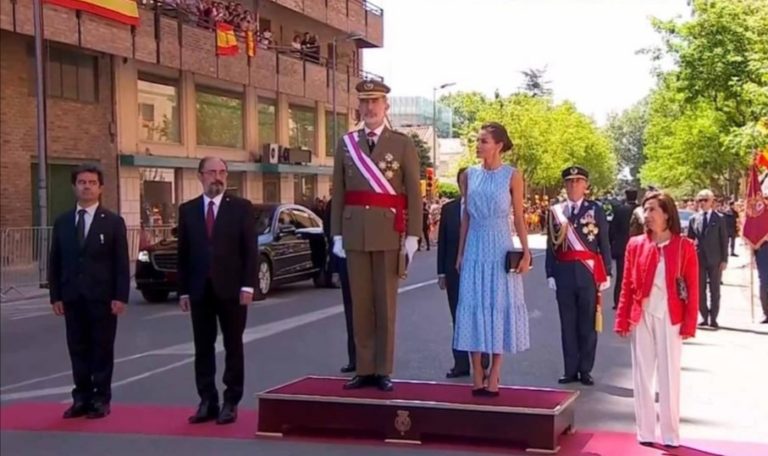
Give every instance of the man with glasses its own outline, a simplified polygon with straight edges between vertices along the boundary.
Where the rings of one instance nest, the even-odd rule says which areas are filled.
[[[233,423],[237,418],[237,406],[243,395],[244,375],[244,358],[242,336],[245,328],[248,306],[253,300],[257,277],[258,249],[254,209],[248,200],[225,193],[228,171],[224,160],[214,157],[206,157],[199,162],[198,177],[203,187],[203,194],[179,207],[178,242],[178,275],[180,308],[183,312],[191,312],[195,352],[195,373],[197,390],[201,400],[197,412],[187,420],[193,424],[214,420],[219,424]],[[219,409],[219,398],[215,381],[216,359],[217,319],[222,333],[225,355],[223,406]]]
[[[700,211],[691,218],[687,235],[696,243],[699,263],[699,279],[700,295],[699,309],[703,320],[698,326],[717,329],[719,325],[717,319],[719,313],[721,280],[722,274],[727,266],[728,256],[728,234],[724,219],[714,208],[714,194],[709,190],[702,190],[698,195],[696,200]],[[709,307],[707,303],[707,281],[709,281],[710,301]]]

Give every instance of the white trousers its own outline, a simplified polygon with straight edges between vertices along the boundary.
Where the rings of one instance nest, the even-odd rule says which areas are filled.
[[[669,445],[679,445],[679,423],[680,383],[682,338],[680,334],[680,325],[672,325],[668,315],[660,317],[644,312],[640,322],[632,332],[631,345],[637,436],[640,442],[655,442],[656,415],[654,381],[657,385],[659,393],[659,415],[662,443]]]

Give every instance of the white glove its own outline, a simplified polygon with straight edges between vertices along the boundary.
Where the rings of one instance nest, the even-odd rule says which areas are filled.
[[[607,290],[611,285],[611,277],[609,276],[606,281],[601,284],[600,283],[599,290],[602,291]]]
[[[418,249],[418,243],[419,237],[415,236],[407,236],[405,240],[405,248],[408,261],[410,263],[413,259],[415,253]]]
[[[342,236],[334,236],[333,240],[334,240],[333,248],[332,250],[334,254],[338,257],[342,258],[346,258],[346,255],[344,249],[343,250]]]
[[[557,289],[555,279],[551,277],[550,276],[547,280],[548,288],[554,291]]]

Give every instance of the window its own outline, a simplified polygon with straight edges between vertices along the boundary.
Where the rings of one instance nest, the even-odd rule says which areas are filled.
[[[98,99],[98,58],[95,56],[55,46],[50,46],[47,67],[47,85],[48,96],[84,102],[95,103]],[[30,49],[31,63],[34,66],[34,50]],[[34,78],[30,78],[32,82],[32,93],[34,93]]]
[[[259,141],[263,144],[276,143],[276,104],[274,100],[264,99],[259,98],[258,113],[258,125]]]
[[[320,226],[317,220],[310,214],[308,212],[296,209],[292,210],[294,225],[297,229],[315,228]]]
[[[142,141],[180,143],[179,91],[176,83],[145,75],[140,75],[138,82],[139,114],[139,136]]]
[[[263,202],[268,203],[280,203],[280,179],[279,175],[271,174],[264,174],[263,177]]]
[[[241,95],[229,94],[208,89],[198,89],[196,99],[197,145],[234,148],[243,149],[243,103]]]
[[[336,135],[334,135],[333,114],[331,111],[326,111],[326,156],[334,156],[336,145],[340,137],[346,133],[349,129],[348,122],[348,116],[344,113],[336,113],[336,120],[337,124],[336,131]]]
[[[315,151],[315,138],[316,120],[315,109],[301,106],[289,106],[289,125],[290,129],[289,146],[294,147],[304,148]]]
[[[317,175],[306,175],[294,174],[294,203],[309,208],[314,207],[316,194],[316,189]]]
[[[140,184],[140,203],[141,209],[140,218],[142,225],[146,227],[171,226],[175,224],[178,209],[176,195],[176,174],[174,169],[162,168],[139,168]]]

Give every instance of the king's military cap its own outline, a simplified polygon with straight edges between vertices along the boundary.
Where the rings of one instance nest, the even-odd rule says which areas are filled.
[[[561,174],[563,180],[578,179],[582,179],[589,180],[589,172],[585,168],[578,166],[572,166],[563,170]]]
[[[372,99],[386,96],[392,90],[387,85],[380,81],[376,80],[363,80],[356,85],[356,89],[359,99]]]

